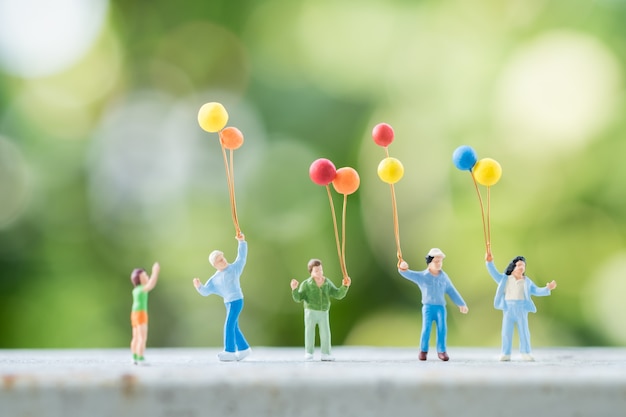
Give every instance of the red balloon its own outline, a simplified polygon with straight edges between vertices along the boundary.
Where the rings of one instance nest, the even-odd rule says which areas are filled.
[[[241,131],[235,127],[227,127],[219,132],[220,141],[225,148],[231,150],[235,150],[242,146],[244,139],[243,135]]]
[[[337,171],[333,163],[329,159],[321,158],[314,161],[311,165],[309,169],[309,175],[311,179],[315,184],[322,185],[328,185],[335,179]]]
[[[376,144],[382,147],[386,147],[393,142],[394,138],[394,132],[392,127],[388,124],[384,123],[381,123],[376,125],[373,129],[372,134],[373,139]]]
[[[359,188],[360,182],[360,178],[356,170],[350,167],[344,167],[337,170],[335,179],[332,182],[335,189],[338,193],[348,195],[353,193]]]

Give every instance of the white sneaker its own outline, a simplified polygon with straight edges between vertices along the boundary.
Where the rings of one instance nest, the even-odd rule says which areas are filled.
[[[313,354],[309,353],[305,353],[304,357],[305,361],[312,361],[314,358]]]
[[[501,361],[510,361],[511,359],[511,355],[503,354],[502,354],[499,359]]]
[[[230,352],[225,351],[218,353],[218,359],[221,361],[235,361],[237,360],[237,356],[235,352]]]
[[[527,353],[522,353],[521,356],[522,360],[525,361],[531,362],[535,361],[533,356]]]
[[[335,359],[332,355],[328,354],[322,354],[321,356],[321,360],[324,361],[335,361]]]
[[[240,361],[249,356],[251,352],[251,348],[246,348],[248,349],[242,350],[237,352],[237,360]]]

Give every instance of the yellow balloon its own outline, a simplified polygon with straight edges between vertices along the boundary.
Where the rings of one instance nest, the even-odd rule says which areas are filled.
[[[198,112],[198,122],[202,129],[208,132],[217,132],[224,128],[228,120],[228,114],[222,103],[210,102],[203,105]]]
[[[379,163],[377,172],[380,179],[384,182],[389,184],[393,184],[399,181],[403,176],[404,172],[404,168],[402,164],[397,158],[387,157]]]
[[[498,182],[501,177],[502,173],[502,168],[498,162],[490,158],[483,158],[476,163],[472,170],[474,177],[479,184],[486,186],[490,186],[494,185]]]

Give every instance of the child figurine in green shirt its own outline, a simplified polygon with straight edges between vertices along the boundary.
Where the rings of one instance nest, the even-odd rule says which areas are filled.
[[[311,276],[299,285],[298,281],[293,279],[290,284],[294,301],[298,302],[303,301],[304,305],[305,339],[305,360],[309,361],[313,359],[315,339],[315,330],[316,324],[319,328],[319,332],[321,348],[321,361],[333,361],[334,357],[331,354],[331,338],[329,320],[330,298],[340,299],[344,298],[348,291],[351,281],[349,277],[345,277],[342,281],[342,285],[339,289],[328,279],[323,274],[323,269],[321,261],[317,259],[311,259],[308,264],[308,270]]]
[[[148,292],[152,290],[157,284],[160,267],[159,263],[154,263],[151,276],[149,277],[145,270],[138,268],[133,270],[130,278],[134,288],[132,291],[133,301],[131,313],[132,338],[131,343],[131,351],[133,355],[133,364],[144,364],[144,353],[146,346],[148,330]]]

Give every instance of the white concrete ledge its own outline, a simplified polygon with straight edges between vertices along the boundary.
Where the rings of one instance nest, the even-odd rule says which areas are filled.
[[[417,361],[417,349],[357,347],[334,347],[335,362],[319,362],[319,351],[314,362],[304,362],[302,348],[253,348],[252,356],[241,362],[223,363],[216,360],[217,349],[147,349],[148,366],[139,367],[131,364],[128,350],[0,350],[0,417],[51,416],[131,416],[172,417],[219,416],[343,416],[501,416],[609,416],[614,417],[626,415],[626,348],[559,348],[534,350],[535,362],[523,362],[514,354],[511,362],[498,362],[498,348],[449,348],[450,362],[441,362],[432,351],[427,362]]]

